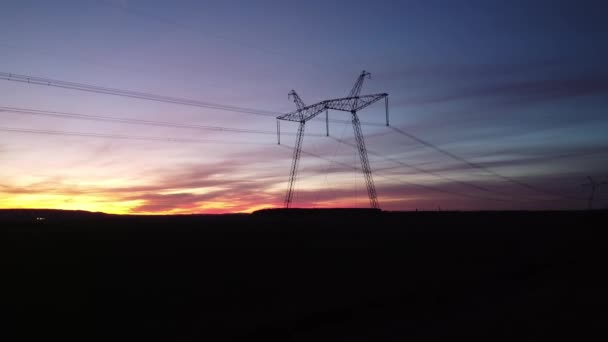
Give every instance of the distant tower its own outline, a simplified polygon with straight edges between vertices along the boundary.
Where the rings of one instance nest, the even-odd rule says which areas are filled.
[[[604,185],[608,184],[608,181],[600,182],[595,181],[592,177],[588,176],[588,178],[587,176],[588,182],[581,185],[584,187],[588,187],[590,188],[590,192],[588,200],[588,210],[592,210],[593,208],[593,202],[595,198],[595,193],[598,188],[602,185]]]

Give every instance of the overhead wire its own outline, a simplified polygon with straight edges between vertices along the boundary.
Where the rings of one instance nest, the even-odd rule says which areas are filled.
[[[134,98],[161,102],[191,106],[241,113],[255,115],[275,117],[284,113],[261,110],[245,107],[226,105],[217,103],[188,99],[168,96],[149,93],[119,89],[66,81],[52,79],[48,78],[10,73],[0,72],[0,79],[30,84],[42,85],[62,88],[83,91]]]
[[[247,129],[219,126],[186,124],[161,121],[148,120],[129,118],[124,118],[113,116],[94,115],[69,112],[53,111],[26,108],[8,107],[0,106],[0,112],[23,114],[39,116],[44,116],[56,118],[61,118],[85,120],[122,123],[138,125],[142,125],[157,126],[175,128],[182,128],[223,132],[255,134],[275,135],[277,133],[269,130]],[[326,137],[322,134],[310,134],[311,136],[320,137]],[[286,132],[285,135],[294,135],[296,133]]]
[[[433,191],[457,196],[462,197],[466,197],[474,199],[488,200],[504,202],[515,202],[511,199],[504,199],[498,198],[477,196],[475,195],[442,189],[434,186],[425,185],[409,182],[393,177],[382,175],[376,175],[377,177],[389,180],[400,183],[405,185],[418,187]],[[349,164],[336,161],[308,151],[302,150],[302,153],[313,157],[321,159],[334,164],[342,166],[349,169],[354,169],[362,172],[361,168],[353,166]],[[278,145],[286,149],[294,148],[287,145]]]
[[[413,169],[419,172],[431,175],[435,177],[450,181],[456,183],[474,188],[478,190],[488,192],[493,192],[490,189],[471,183],[459,180],[446,176],[445,176],[433,171],[424,169],[398,160],[384,155],[378,152],[371,150],[367,148],[366,150],[370,154],[405,167]],[[340,143],[357,149],[356,145],[334,137],[330,137]]]
[[[67,136],[90,137],[97,138],[114,139],[131,140],[156,141],[182,143],[201,143],[247,145],[260,145],[271,146],[276,145],[271,143],[258,143],[247,141],[220,140],[204,139],[177,138],[167,137],[139,136],[116,134],[118,135],[97,133],[81,132],[64,131],[52,130],[31,129],[7,127],[0,127],[0,131],[4,132],[17,133],[40,134],[48,135]]]
[[[446,150],[436,145],[403,130],[390,125],[390,129],[397,133],[407,137],[419,143],[445,155],[453,159],[468,165],[469,167],[481,170],[491,175],[504,180],[513,184],[515,184],[533,191],[539,193],[570,200],[581,200],[581,198],[567,196],[542,189],[532,185],[507,176],[505,176],[479,164],[472,162],[464,158]]]
[[[281,112],[229,105],[211,102],[175,97],[157,94],[113,88],[75,82],[59,80],[36,76],[16,74],[14,73],[0,72],[0,80],[10,81],[28,84],[38,85],[103,94],[167,103],[198,107],[251,115],[263,116],[276,118],[276,117],[285,114]],[[382,127],[383,124],[371,122],[360,122],[364,125]],[[330,122],[340,123],[344,123],[349,121],[337,119],[329,119]],[[314,118],[317,120],[323,120],[320,118]]]

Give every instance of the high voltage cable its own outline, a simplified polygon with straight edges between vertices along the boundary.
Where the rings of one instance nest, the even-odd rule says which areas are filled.
[[[516,200],[510,199],[504,199],[478,196],[469,194],[446,190],[431,186],[418,184],[405,181],[393,177],[378,175],[378,177],[411,186],[415,186],[429,190],[462,197],[466,197],[474,199],[488,200],[504,202],[517,202]],[[361,171],[361,168],[356,167],[348,164],[326,158],[320,155],[310,152],[303,150],[302,149],[302,153],[338,165],[354,170]],[[278,145],[286,149],[294,148],[285,145]]]
[[[134,136],[130,135],[118,135],[94,133],[62,131],[29,129],[5,127],[0,127],[0,131],[16,133],[41,134],[48,135],[69,136],[88,137],[114,139],[134,140],[151,141],[173,142],[182,143],[201,143],[247,145],[258,145],[273,146],[276,144],[266,143],[257,143],[245,141],[227,141],[204,139],[175,138],[165,137]]]
[[[0,72],[0,79],[10,81],[36,85],[40,85],[104,94],[147,100],[166,103],[184,105],[225,111],[253,115],[272,117],[274,118],[285,113],[274,111],[257,109],[216,103],[175,97],[149,93],[105,87],[81,83],[51,79],[42,77],[16,74],[12,73]],[[364,125],[382,127],[384,124],[369,122],[360,122]],[[337,123],[345,123],[350,121],[335,119],[328,120]]]
[[[43,85],[76,90],[128,97],[169,103],[214,109],[225,111],[244,113],[248,114],[274,117],[283,113],[236,106],[227,105],[209,102],[167,96],[149,93],[126,90],[119,89],[58,80],[47,78],[9,73],[0,72],[0,79],[31,84]]]
[[[422,139],[410,133],[404,131],[396,127],[391,126],[390,128],[394,131],[415,141],[421,144],[437,151],[449,157],[465,164],[472,168],[478,169],[509,182],[539,193],[570,200],[581,200],[581,198],[563,195],[551,192],[526,183],[503,175],[481,165],[470,161],[462,157],[448,151],[436,145]]]
[[[430,170],[423,169],[419,167],[409,164],[405,163],[401,161],[381,154],[372,150],[368,149],[368,153],[392,162],[405,167],[413,169],[419,172],[431,175],[435,177],[447,180],[451,182],[474,188],[481,191],[492,193],[501,194],[505,195],[504,193],[481,186],[468,182],[459,180],[446,176],[440,174],[434,171]],[[335,140],[340,143],[356,148],[356,145],[343,140],[338,139],[331,137]],[[514,199],[515,202],[519,200]]]
[[[139,125],[145,125],[178,128],[182,128],[206,130],[236,133],[259,134],[275,135],[277,132],[265,130],[247,129],[234,128],[219,126],[201,125],[185,124],[168,122],[127,118],[123,118],[107,116],[64,112],[12,107],[6,107],[0,106],[0,112],[6,112],[58,118],[62,118],[86,120],[123,123]],[[310,134],[317,137],[325,137],[325,134]],[[287,132],[286,135],[294,135],[296,134]]]
[[[429,190],[462,197],[466,197],[474,199],[490,200],[494,201],[509,202],[516,202],[512,199],[504,199],[485,197],[478,196],[459,192],[451,191],[431,186],[418,184],[405,181],[392,177],[381,175],[376,176],[382,178],[389,180],[401,183],[406,185],[420,187]],[[301,151],[304,153],[311,156],[325,160],[332,163],[353,169],[357,171],[361,171],[361,168],[355,167],[351,165],[344,163],[325,158],[319,155],[306,151]]]
[[[423,169],[413,165],[408,164],[398,160],[381,154],[372,150],[367,149],[368,153],[384,159],[402,166],[410,168],[422,173],[428,174],[438,178],[444,179],[452,182],[471,187],[479,190],[489,192],[493,191],[489,189],[475,184],[462,181],[449,177],[441,175],[436,172],[429,170]],[[342,144],[352,147],[357,148],[357,146],[344,140],[331,137],[336,141]]]

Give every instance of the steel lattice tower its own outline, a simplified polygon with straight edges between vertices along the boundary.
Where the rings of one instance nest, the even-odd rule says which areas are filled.
[[[587,177],[588,181],[587,183],[581,184],[584,187],[588,187],[590,188],[590,192],[588,200],[588,210],[592,210],[593,208],[593,202],[595,198],[595,194],[597,189],[601,186],[604,185],[608,185],[608,181],[600,182],[596,181],[591,177],[589,176]]]
[[[326,114],[326,135],[329,136],[329,127],[328,110],[334,110],[343,111],[351,113],[353,127],[363,173],[365,180],[371,208],[380,209],[376,191],[368,158],[360,122],[358,117],[357,112],[382,99],[385,99],[386,121],[386,125],[389,126],[388,111],[388,94],[384,93],[367,95],[360,95],[363,83],[366,78],[370,78],[370,72],[363,71],[358,77],[353,87],[347,97],[327,100],[319,102],[309,106],[305,106],[298,94],[293,90],[289,93],[289,97],[293,99],[297,107],[296,111],[276,117],[279,120],[298,122],[299,126],[294,147],[292,164],[288,187],[284,203],[285,208],[289,208],[292,202],[295,183],[302,145],[305,123],[324,111]],[[280,124],[277,120],[277,128],[278,142],[280,145]]]

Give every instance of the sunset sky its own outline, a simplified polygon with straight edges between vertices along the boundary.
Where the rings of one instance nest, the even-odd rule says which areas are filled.
[[[372,78],[364,82],[362,94],[389,93],[391,125],[402,132],[384,126],[384,105],[381,101],[359,112],[382,210],[585,209],[589,190],[581,186],[589,175],[599,181],[608,180],[608,27],[602,1],[206,1],[82,0],[66,1],[7,0],[0,5],[0,71],[278,113],[296,110],[286,94],[294,88],[306,104],[346,96],[362,69],[371,72]],[[276,145],[276,119],[271,115],[257,115],[0,80],[0,208],[43,208],[76,209],[114,213],[162,214],[249,212],[262,208],[283,206],[297,123],[281,122],[281,145]],[[296,207],[369,207],[348,112],[330,112],[330,137],[326,137],[324,120],[307,122],[294,203]],[[54,116],[48,112],[56,112],[250,130],[257,133],[173,127]],[[595,207],[608,207],[608,184],[598,190]],[[414,140],[411,135],[434,145],[436,149]]]

